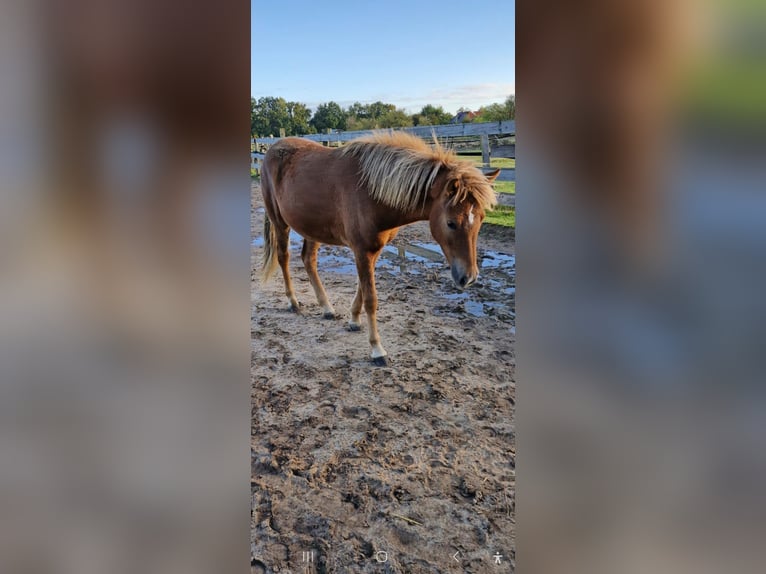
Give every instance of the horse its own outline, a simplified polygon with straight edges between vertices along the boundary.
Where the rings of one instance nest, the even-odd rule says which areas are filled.
[[[290,137],[281,139],[268,150],[262,163],[261,187],[265,208],[262,283],[275,273],[277,265],[281,268],[290,310],[299,314],[300,306],[295,296],[289,270],[289,232],[291,228],[303,237],[302,258],[309,279],[325,318],[336,318],[335,313],[317,273],[317,254],[320,244],[348,246],[353,251],[358,275],[356,294],[352,303],[348,331],[359,331],[362,306],[367,314],[372,363],[386,366],[388,359],[376,326],[377,296],[373,270],[383,247],[394,238],[402,226],[421,220],[429,220],[431,234],[440,246],[450,266],[453,282],[461,290],[472,284],[478,276],[477,255],[477,238],[486,211],[496,204],[496,196],[491,184],[499,173],[499,169],[485,175],[470,162],[458,159],[456,153],[435,143],[433,147],[421,139],[403,132],[374,132],[369,136],[357,139],[340,148],[328,148],[310,140]]]

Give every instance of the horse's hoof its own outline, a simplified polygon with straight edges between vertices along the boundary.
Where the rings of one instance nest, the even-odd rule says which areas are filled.
[[[288,311],[300,315],[301,313],[301,311],[300,306],[296,306],[292,304],[289,304],[288,307]]]
[[[324,312],[323,314],[323,318],[325,319],[332,320],[336,319],[338,317],[336,313],[332,312]]]
[[[351,323],[347,325],[347,330],[351,332],[357,332],[361,331],[361,325]]]
[[[384,355],[385,356],[377,357],[373,358],[372,361],[373,365],[378,366],[385,366],[389,365],[390,360],[389,362],[388,356]]]

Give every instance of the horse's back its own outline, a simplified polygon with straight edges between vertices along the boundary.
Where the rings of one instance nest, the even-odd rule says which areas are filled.
[[[267,172],[267,176],[270,180],[273,187],[279,188],[282,181],[285,175],[294,169],[295,165],[301,156],[319,151],[320,153],[326,149],[321,145],[313,141],[300,138],[290,137],[281,139],[267,150],[263,163],[263,170]]]

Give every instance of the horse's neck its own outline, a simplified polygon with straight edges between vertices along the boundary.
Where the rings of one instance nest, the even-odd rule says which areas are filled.
[[[412,210],[407,211],[378,203],[375,204],[375,215],[373,218],[378,229],[382,230],[393,229],[419,221],[428,220],[430,216],[431,209],[433,205],[433,200],[429,197],[424,204],[422,204]]]
[[[405,225],[419,221],[428,220],[430,216],[430,212],[432,207],[432,200],[429,198],[424,205],[414,210],[407,212],[399,211],[400,217],[405,221],[400,225]]]

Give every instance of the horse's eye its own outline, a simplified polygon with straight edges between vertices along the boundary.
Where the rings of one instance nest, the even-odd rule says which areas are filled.
[[[447,223],[447,225],[450,229],[454,230],[457,229],[457,226],[455,222],[451,220],[450,219]]]

